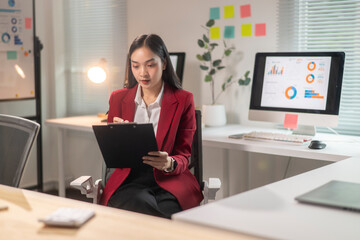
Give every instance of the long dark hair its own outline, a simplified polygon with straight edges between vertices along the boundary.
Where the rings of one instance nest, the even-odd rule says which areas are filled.
[[[170,57],[164,42],[158,35],[154,34],[150,34],[148,35],[144,34],[137,37],[131,44],[127,58],[126,74],[125,79],[125,84],[124,84],[126,88],[131,88],[135,86],[137,82],[132,72],[131,65],[131,56],[134,51],[144,46],[150,49],[154,53],[159,57],[164,64],[166,61],[166,67],[162,74],[162,80],[167,83],[173,88],[178,89],[182,88],[178,77],[175,72],[171,62]]]

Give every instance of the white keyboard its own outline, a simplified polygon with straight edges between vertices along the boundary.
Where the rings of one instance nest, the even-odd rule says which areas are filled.
[[[282,133],[264,132],[254,131],[247,133],[243,134],[243,138],[249,140],[254,140],[267,141],[284,143],[297,144],[302,144],[310,142],[312,140],[312,136],[302,135],[296,135],[292,134]]]
[[[47,225],[53,226],[72,227],[79,227],[87,221],[94,216],[95,212],[94,211],[89,209],[67,208],[59,208],[54,212],[44,219],[39,219],[40,222],[44,222]]]

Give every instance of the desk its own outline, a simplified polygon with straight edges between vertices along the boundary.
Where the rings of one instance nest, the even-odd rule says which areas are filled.
[[[57,132],[58,156],[58,172],[59,196],[65,197],[65,186],[64,165],[64,154],[65,148],[64,150],[63,139],[64,133],[67,129],[86,132],[93,133],[92,126],[93,125],[107,124],[101,122],[101,118],[94,116],[79,116],[75,117],[71,117],[54,119],[45,120],[45,124],[49,126],[57,128]]]
[[[360,235],[360,213],[331,208],[308,205],[299,203],[294,200],[296,196],[311,190],[331,180],[339,180],[360,183],[360,157],[354,157],[341,161],[268,185],[221,200],[173,215],[173,219],[176,221],[195,223],[202,225],[234,231],[272,239],[324,239],[328,240],[349,239],[359,239]]]
[[[284,132],[281,130],[263,128],[249,127],[238,125],[227,125],[223,127],[209,128],[204,128],[202,134],[203,146],[209,147],[213,147],[259,153],[269,154],[283,156],[295,157],[336,162],[350,157],[360,155],[360,151],[359,147],[360,141],[360,137],[355,137],[340,135],[317,133],[314,138],[325,142],[327,145],[326,149],[316,150],[309,149],[307,145],[293,145],[284,143],[268,142],[228,138],[229,135],[239,133],[244,133],[252,131],[261,131]]]
[[[307,149],[307,145],[298,146],[283,144],[236,139],[231,139],[227,137],[232,134],[252,131],[256,130],[261,131],[267,130],[262,128],[248,127],[237,125],[227,125],[223,127],[209,128],[204,128],[202,132],[203,146],[210,147],[222,148],[226,150],[238,150],[242,151],[260,153],[294,157],[307,158],[317,160],[323,160],[336,162],[352,156],[360,155],[359,143],[360,141],[358,137],[353,137],[329,134],[324,134],[318,133],[315,138],[325,141],[327,145],[326,149],[318,150]],[[97,124],[107,124],[99,122],[101,119],[96,116],[79,116],[75,117],[71,117],[55,119],[50,119],[45,121],[46,125],[57,128],[58,134],[58,170],[59,192],[59,196],[65,196],[64,158],[64,152],[63,137],[64,133],[67,129],[72,130],[88,132],[92,132],[92,125]],[[223,186],[229,186],[228,182],[224,181]],[[228,191],[224,188],[226,197]],[[277,131],[273,129],[270,131]]]
[[[72,239],[84,239],[88,240],[95,239],[97,240],[102,239],[155,239],[177,240],[190,239],[207,239],[211,240],[226,239],[260,239],[241,234],[218,230],[185,223],[180,223],[160,218],[108,207],[67,199],[32,191],[19,189],[0,185],[0,205],[7,204],[8,210],[0,211],[0,238],[9,240],[16,239],[22,239],[33,240],[44,239],[48,240],[57,239],[61,240]],[[95,217],[78,229],[74,228],[65,228],[47,227],[42,223],[38,222],[38,218],[44,218],[60,207],[92,208],[95,212]]]
[[[223,191],[225,197],[229,196],[230,177],[229,168],[229,150],[235,150],[247,152],[248,169],[247,184],[247,190],[251,187],[249,177],[250,171],[251,153],[260,153],[273,155],[316,160],[323,161],[335,162],[346,159],[353,156],[360,156],[360,138],[356,137],[331,134],[317,133],[314,139],[318,139],[324,141],[327,145],[325,149],[317,150],[309,149],[307,144],[301,145],[294,145],[283,143],[256,141],[240,139],[232,139],[228,137],[230,134],[244,133],[252,131],[260,131],[283,132],[285,130],[260,128],[237,125],[225,125],[227,126],[212,128],[204,128],[203,131],[202,141],[204,147],[219,148],[223,150],[224,157],[223,168],[222,191]]]

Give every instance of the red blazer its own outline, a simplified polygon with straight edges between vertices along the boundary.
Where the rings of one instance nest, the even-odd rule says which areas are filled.
[[[153,168],[154,176],[156,182],[162,188],[173,194],[177,199],[183,210],[191,208],[199,205],[203,198],[199,185],[193,174],[189,171],[188,166],[189,162],[188,159],[191,155],[191,146],[194,133],[196,129],[195,115],[193,97],[192,93],[182,90],[175,90],[165,84],[156,138],[159,151],[165,151],[177,161],[177,166],[173,172],[167,173]],[[109,105],[108,122],[112,122],[114,117],[120,117],[131,122],[133,121],[135,112],[135,98],[137,85],[130,89],[121,89],[113,92],[110,98]],[[106,185],[102,195],[101,204],[106,205],[111,196],[127,177],[132,169],[128,168],[117,168],[110,177]]]

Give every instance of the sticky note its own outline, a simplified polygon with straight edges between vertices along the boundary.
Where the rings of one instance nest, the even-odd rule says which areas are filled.
[[[232,5],[228,6],[224,6],[224,18],[233,18],[234,16],[234,6]]]
[[[284,123],[284,128],[292,129],[296,129],[297,128],[297,124],[298,116],[297,114],[285,114]]]
[[[17,51],[7,51],[7,58],[8,60],[12,60],[17,59]]]
[[[244,5],[240,6],[240,17],[242,18],[251,17],[251,8],[250,4],[246,4],[248,5]]]
[[[255,24],[255,36],[265,36],[266,34],[266,24],[264,23],[260,23],[262,24]]]
[[[210,30],[210,39],[220,39],[220,27],[211,27]]]
[[[241,36],[245,37],[247,36],[251,36],[252,34],[251,28],[251,24],[242,24],[241,27]]]
[[[31,29],[32,27],[32,18],[25,18],[25,29]]]
[[[233,26],[225,26],[224,33],[224,38],[229,38],[227,39],[232,38],[236,37],[234,36],[235,34],[234,35],[235,31],[235,27]]]
[[[213,20],[217,19],[220,19],[220,8],[218,7],[214,8],[210,8],[210,19],[215,19]]]

